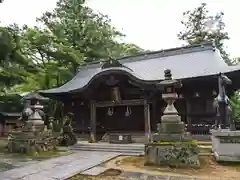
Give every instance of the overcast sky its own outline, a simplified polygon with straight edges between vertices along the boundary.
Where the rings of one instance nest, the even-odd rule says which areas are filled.
[[[145,49],[156,50],[180,46],[184,43],[177,39],[177,33],[183,28],[180,23],[184,11],[192,9],[201,3],[207,1],[195,0],[89,0],[88,5],[95,10],[108,15],[112,21],[112,24],[126,35],[125,41],[134,43]],[[36,17],[38,17],[47,10],[53,9],[57,0],[5,0],[0,6],[0,20],[3,25],[13,23],[34,25]],[[208,8],[212,15],[222,10],[225,13],[224,20],[226,24],[226,29],[231,39],[226,44],[231,57],[240,57],[239,45],[240,39],[240,25],[239,16],[240,18],[239,3],[237,0],[207,0]]]

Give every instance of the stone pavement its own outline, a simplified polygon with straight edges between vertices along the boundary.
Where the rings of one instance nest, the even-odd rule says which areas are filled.
[[[155,176],[144,173],[136,172],[124,171],[126,172],[123,172],[120,176],[126,179],[130,179],[145,180],[201,180],[197,178],[192,178],[181,176],[167,176],[161,175]]]
[[[0,180],[64,180],[79,173],[83,172],[93,167],[120,155],[122,153],[106,152],[86,151],[82,151],[66,156],[64,156],[43,161],[37,163],[14,169],[8,171],[0,172]]]

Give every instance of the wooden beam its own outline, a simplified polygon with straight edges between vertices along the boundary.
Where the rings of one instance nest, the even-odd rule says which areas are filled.
[[[96,102],[95,106],[98,107],[108,107],[123,106],[135,106],[144,105],[144,101],[146,100],[140,99],[135,99],[137,100],[133,99],[135,100],[123,100],[119,103],[118,103],[111,101],[104,101]]]
[[[157,116],[157,108],[156,110],[157,103],[157,99],[154,99],[152,103],[151,119],[154,124],[152,125],[154,125],[153,129],[156,130],[158,121]]]
[[[145,129],[145,136],[148,142],[152,141],[151,140],[151,129],[150,116],[150,112],[149,103],[148,105],[147,100],[144,100],[144,113]]]
[[[91,101],[90,104],[90,118],[91,132],[95,141],[96,141],[96,106],[95,101]]]
[[[191,105],[188,99],[186,99],[186,109],[187,113],[186,111],[186,116],[188,127],[187,125],[188,129],[187,128],[188,132],[191,132],[192,130],[192,126],[190,114],[191,114]]]

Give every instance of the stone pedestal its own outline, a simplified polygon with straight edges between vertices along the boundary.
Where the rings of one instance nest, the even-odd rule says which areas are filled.
[[[12,132],[8,144],[8,150],[9,152],[20,153],[33,154],[31,153],[46,151],[55,149],[57,144],[56,140],[52,135],[51,130],[46,129],[45,125],[44,127],[44,122],[39,121],[37,122],[32,120],[28,120],[25,124],[21,132]]]
[[[236,131],[231,131],[228,129],[221,129],[213,130],[213,129],[209,132],[211,132],[212,146],[212,150],[217,161],[236,162],[240,162],[240,130]]]
[[[166,91],[162,94],[162,98],[168,103],[163,113],[164,114],[161,118],[161,124],[158,124],[158,132],[152,135],[153,142],[145,145],[145,165],[161,165],[165,166],[186,167],[199,167],[200,165],[198,153],[198,148],[197,143],[191,140],[191,138],[188,133],[185,132],[185,124],[181,121],[181,117],[179,116],[174,104],[175,100],[179,97],[178,96],[174,89],[182,86],[178,81],[172,79],[171,71],[166,69],[165,74],[165,80],[159,83],[158,85],[160,89],[162,88]]]
[[[163,115],[161,119],[161,124],[158,124],[158,132],[152,135],[152,139],[154,142],[165,141],[169,142],[174,141],[180,141],[184,140],[187,135],[188,137],[188,134],[184,132],[185,128],[185,124],[181,121],[181,117],[177,115]],[[189,140],[189,137],[188,138]]]
[[[200,167],[200,163],[198,153],[199,153],[199,149],[197,145],[193,142],[195,141],[187,141],[185,142],[180,142],[170,143],[172,142],[164,143],[150,143],[145,145],[145,165],[151,165],[177,167],[191,167],[196,168]]]

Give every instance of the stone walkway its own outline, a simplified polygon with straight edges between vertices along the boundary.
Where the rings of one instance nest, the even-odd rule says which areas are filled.
[[[197,178],[190,178],[182,176],[163,176],[161,175],[155,176],[144,173],[134,172],[125,171],[127,172],[123,172],[120,176],[126,179],[130,179],[145,180],[201,180]]]
[[[66,156],[64,156],[48,160],[18,168],[14,169],[8,171],[0,172],[0,180],[64,180],[79,173],[83,172],[93,167],[111,159],[121,155],[121,153],[107,152],[94,152],[82,151]]]

